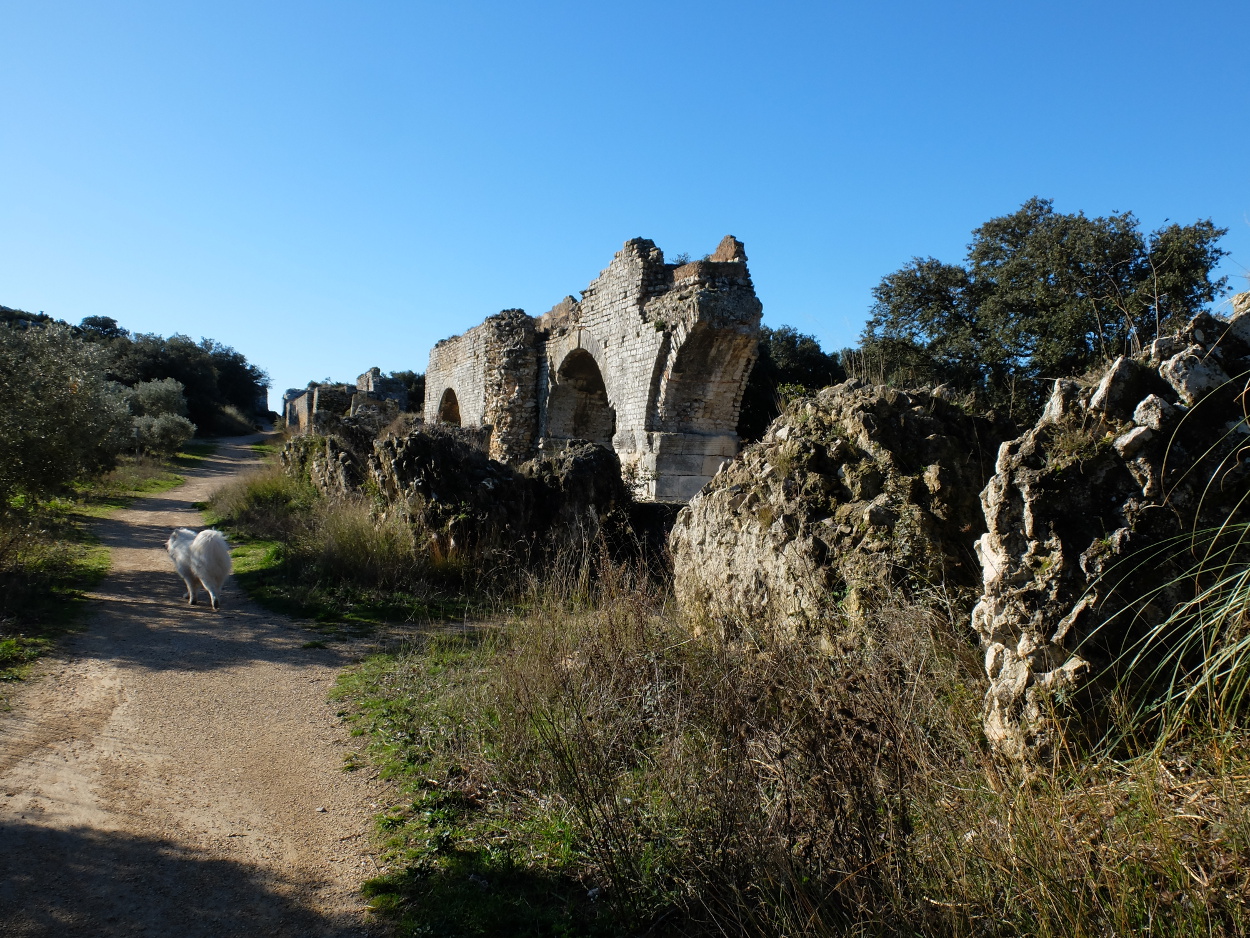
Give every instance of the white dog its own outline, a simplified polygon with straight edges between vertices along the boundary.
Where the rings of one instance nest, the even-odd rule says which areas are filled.
[[[189,605],[195,605],[197,585],[202,585],[209,594],[212,608],[218,609],[218,595],[226,579],[232,573],[232,563],[228,544],[224,536],[216,530],[208,529],[197,533],[187,528],[174,529],[165,546],[172,558],[177,571],[187,585]]]

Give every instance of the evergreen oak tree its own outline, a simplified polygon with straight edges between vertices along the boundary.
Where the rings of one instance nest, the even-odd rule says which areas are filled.
[[[863,338],[863,351],[884,362],[887,375],[907,382],[948,383],[983,396],[989,404],[1008,408],[1015,417],[1030,417],[1037,409],[1052,378],[1080,374],[1119,355],[1134,352],[1158,336],[1175,329],[1224,290],[1227,278],[1212,279],[1211,273],[1225,252],[1216,243],[1227,230],[1216,227],[1209,219],[1185,226],[1172,223],[1144,236],[1132,212],[1096,218],[1055,212],[1052,201],[1033,197],[1013,214],[992,219],[974,231],[964,265],[917,257],[905,267],[884,277],[873,293],[875,302]]]

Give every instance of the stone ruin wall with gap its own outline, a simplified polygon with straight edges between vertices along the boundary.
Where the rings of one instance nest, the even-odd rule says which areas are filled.
[[[408,403],[407,390],[402,381],[383,376],[379,368],[375,367],[358,376],[355,386],[343,384],[317,384],[305,389],[289,389],[283,396],[283,415],[289,430],[301,434],[310,432],[316,428],[319,415],[341,416],[354,415],[362,406],[373,406],[396,413],[407,409]]]
[[[517,462],[580,438],[613,448],[642,499],[682,502],[694,495],[738,449],[736,426],[744,388],[756,356],[761,305],[754,292],[742,243],[728,235],[713,254],[694,263],[668,264],[654,242],[631,239],[577,300],[570,296],[537,319],[508,309],[461,335],[441,341],[432,349],[426,376],[425,421],[491,427],[490,455],[504,462]]]

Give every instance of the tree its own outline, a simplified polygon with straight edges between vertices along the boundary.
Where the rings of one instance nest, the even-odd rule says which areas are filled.
[[[392,379],[402,382],[408,393],[408,412],[422,413],[424,407],[425,387],[425,374],[408,370],[392,371],[389,376]]]
[[[1206,219],[1187,226],[1172,224],[1143,237],[1131,212],[1099,218],[1055,212],[1051,201],[1034,197],[1013,214],[992,219],[974,231],[964,266],[917,257],[907,266],[883,278],[873,292],[875,302],[863,338],[864,349],[887,361],[887,370],[970,389],[1024,417],[1036,410],[1051,378],[1079,374],[1104,361],[1135,350],[1183,323],[1222,291],[1228,278],[1211,279],[1212,271],[1225,252],[1215,244],[1225,232]]]
[[[60,322],[34,323],[23,327],[0,324],[0,515],[8,511],[13,494],[44,494],[85,473],[108,467],[129,438],[132,420],[119,388],[106,379],[106,350],[83,341],[70,326]]]
[[[784,395],[788,393],[812,393],[821,388],[844,380],[845,374],[836,353],[824,353],[814,336],[802,334],[792,327],[784,326],[774,329],[765,326],[760,329],[758,356],[744,391],[737,431],[740,437],[746,440],[758,440],[781,411]]]
[[[87,340],[109,340],[129,337],[129,332],[120,326],[114,318],[105,316],[89,316],[82,320],[79,327],[81,333]]]
[[[260,368],[252,364],[240,353],[230,347],[211,339],[203,339],[200,346],[209,353],[209,357],[217,373],[217,381],[219,393],[226,403],[232,405],[245,414],[258,414],[261,410],[258,403],[271,384],[268,374]]]

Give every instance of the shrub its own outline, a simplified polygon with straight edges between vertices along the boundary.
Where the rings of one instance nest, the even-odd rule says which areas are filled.
[[[173,377],[142,382],[126,390],[125,396],[132,412],[137,416],[150,416],[154,417],[166,414],[176,415],[185,417],[188,411],[183,385]]]
[[[195,432],[195,425],[187,418],[170,413],[162,413],[158,416],[138,416],[133,419],[133,431],[136,450],[152,455],[170,457],[179,452]]]
[[[20,327],[0,324],[0,514],[6,512],[13,493],[45,494],[87,472],[107,468],[127,441],[131,418],[118,388],[105,379],[105,357],[100,348],[81,341],[70,327],[58,323]]]

